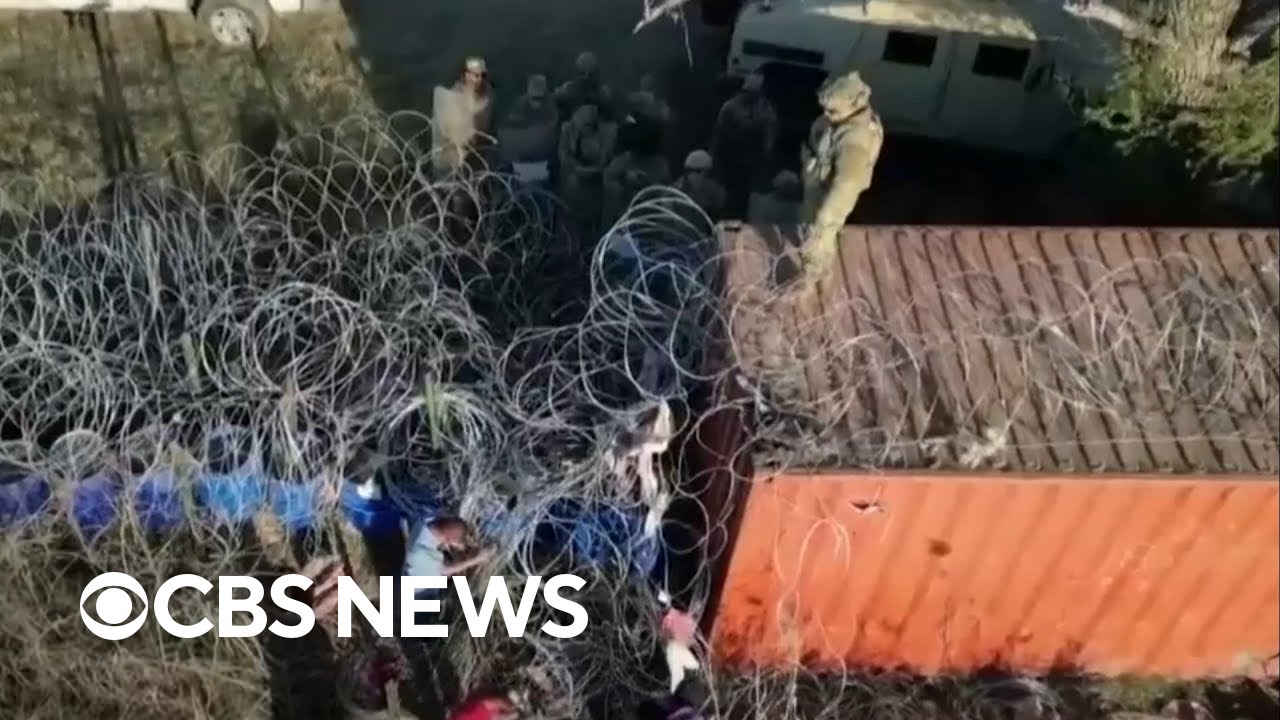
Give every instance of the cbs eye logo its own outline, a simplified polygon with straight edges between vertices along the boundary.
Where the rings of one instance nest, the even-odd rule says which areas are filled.
[[[123,640],[137,633],[147,618],[148,600],[142,585],[135,579],[121,572],[107,572],[92,579],[82,591],[79,609],[82,620],[89,631],[98,638],[115,641]],[[90,598],[97,591],[101,591],[93,603],[95,619],[86,608]],[[131,594],[140,600],[142,608],[137,617],[129,620],[134,611],[135,601]]]

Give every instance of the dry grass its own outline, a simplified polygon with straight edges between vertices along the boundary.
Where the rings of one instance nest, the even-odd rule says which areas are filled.
[[[265,666],[257,640],[204,638],[179,642],[164,636],[152,620],[130,640],[114,643],[93,638],[79,620],[77,607],[85,581],[104,570],[126,571],[139,579],[146,588],[155,588],[164,578],[180,572],[192,572],[209,578],[252,565],[253,554],[244,549],[226,548],[224,552],[209,553],[191,532],[161,543],[149,543],[127,527],[89,548],[67,532],[65,520],[51,525],[22,534],[7,531],[0,538],[0,571],[7,580],[0,588],[0,610],[6,619],[0,630],[0,704],[16,717],[44,720],[99,717],[126,717],[138,720],[171,720],[175,718],[264,718],[268,698]],[[176,616],[213,616],[213,599],[191,594]]]
[[[113,41],[120,85],[143,168],[158,171],[175,152],[206,153],[240,137],[241,115],[275,115],[300,132],[379,109],[428,112],[432,86],[453,76],[465,55],[482,54],[490,60],[499,112],[522,91],[526,73],[545,72],[555,84],[568,78],[579,50],[596,49],[608,81],[620,91],[633,87],[642,73],[689,75],[684,30],[664,23],[631,35],[641,8],[634,0],[603,0],[585,6],[575,0],[514,4],[499,0],[475,0],[464,5],[371,0],[360,4],[352,21],[340,12],[291,14],[280,18],[261,64],[251,54],[223,51],[203,38],[194,20],[177,14],[119,13],[99,16],[102,36]],[[99,106],[109,106],[89,30],[69,27],[62,14],[0,11],[0,193],[8,193],[10,204],[48,197],[61,201],[98,189],[104,174]]]
[[[174,153],[206,154],[241,138],[243,122],[280,117],[297,130],[312,129],[373,110],[358,66],[350,54],[351,42],[346,20],[340,13],[300,14],[280,23],[271,49],[258,59],[253,54],[224,51],[202,38],[193,20],[173,14],[115,14],[98,16],[98,27],[104,46],[115,51],[107,63],[100,63],[89,29],[70,26],[60,13],[9,13],[0,14],[0,149],[0,185],[16,196],[8,201],[27,202],[42,194],[42,199],[65,200],[97,189],[104,176],[102,118],[112,115],[114,90],[103,79],[115,76],[127,115],[124,127],[136,140],[139,168],[161,170]]]
[[[893,673],[871,674],[853,672],[820,675],[804,672],[759,671],[725,676],[717,685],[716,700],[722,717],[745,720],[842,720],[847,717],[868,720],[1152,720],[1180,718],[1169,704],[1175,701],[1194,703],[1219,720],[1270,720],[1279,708],[1274,688],[1251,681],[1181,682],[1156,678],[1127,677],[1110,679],[1064,674],[1036,680],[993,672],[970,676],[945,676],[929,678]]]

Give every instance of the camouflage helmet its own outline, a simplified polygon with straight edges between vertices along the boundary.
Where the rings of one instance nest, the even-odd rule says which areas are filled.
[[[855,70],[846,74],[830,78],[824,82],[818,91],[818,102],[824,109],[846,109],[855,110],[867,105],[872,91]]]
[[[799,176],[796,172],[789,170],[783,170],[776,174],[772,182],[772,189],[776,192],[785,192],[801,186],[801,180]]]
[[[712,169],[713,165],[713,161],[711,156],[706,150],[698,149],[688,153],[684,162],[684,169],[694,171],[708,171]]]
[[[526,93],[533,98],[545,98],[549,93],[548,81],[545,75],[539,74],[533,74],[528,77],[526,89]]]
[[[598,61],[596,56],[593,52],[587,51],[583,51],[575,58],[575,68],[581,74],[590,74],[595,73],[598,69]]]

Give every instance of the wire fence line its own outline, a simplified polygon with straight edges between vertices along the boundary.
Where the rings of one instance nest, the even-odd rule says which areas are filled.
[[[884,239],[888,247],[857,236],[846,239],[869,253],[919,255],[919,262],[859,257],[874,268],[837,271],[819,299],[798,298],[772,279],[785,274],[789,259],[743,240],[724,255],[731,276],[724,310],[740,375],[734,381],[753,417],[751,450],[759,465],[773,470],[800,467],[881,468],[979,468],[1079,472],[1272,472],[1280,439],[1280,378],[1275,371],[1280,334],[1276,255],[1260,232],[1253,240],[1259,256],[1219,269],[1213,255],[1163,247],[1153,256],[1105,262],[1090,256],[1067,257],[1076,267],[1017,257],[1015,266],[970,267],[963,255],[983,252],[977,241],[955,250],[942,229],[939,238]]]
[[[182,177],[123,175],[83,206],[9,212],[0,224],[0,468],[11,491],[1,498],[0,569],[14,581],[0,588],[0,604],[13,620],[1,627],[0,703],[22,716],[255,717],[271,712],[273,661],[257,642],[227,639],[174,643],[151,631],[110,647],[88,638],[74,614],[85,579],[108,568],[154,581],[184,571],[210,576],[278,568],[276,547],[305,530],[314,551],[348,532],[342,498],[351,481],[379,472],[399,501],[459,512],[501,548],[486,572],[521,577],[569,568],[587,576],[588,631],[576,639],[450,636],[449,653],[465,688],[501,680],[530,665],[542,669],[559,701],[544,717],[618,717],[666,684],[653,664],[659,603],[642,571],[655,563],[638,546],[648,533],[641,519],[682,501],[716,533],[725,519],[682,493],[681,481],[696,470],[671,451],[637,485],[618,463],[639,451],[646,424],[666,413],[685,436],[720,409],[752,414],[750,452],[818,445],[834,430],[823,399],[785,391],[801,366],[851,364],[842,397],[856,399],[868,387],[915,377],[942,352],[978,351],[931,336],[904,338],[884,330],[851,340],[815,333],[758,357],[728,330],[747,313],[802,330],[815,319],[775,314],[768,303],[725,302],[721,296],[723,256],[708,219],[679,192],[645,189],[603,238],[578,238],[559,220],[565,210],[549,192],[487,169],[433,181],[422,145],[397,128],[429,126],[427,119],[404,114],[384,119],[357,118],[320,133],[297,136],[269,157],[246,161],[241,148],[227,148]],[[922,690],[907,704],[896,681],[867,681],[856,668],[821,676],[796,668],[787,673],[739,672],[713,682],[716,706],[735,718],[919,717],[943,701]],[[1274,305],[1224,297],[1194,285],[1180,298],[1231,320],[1235,335],[1210,334],[1211,323],[1177,344],[1214,357],[1219,378],[1271,387],[1262,408],[1274,411],[1274,375],[1258,371]],[[1117,365],[1131,376],[1151,369],[1122,338],[1134,321],[1095,307],[1099,336],[1085,349],[1053,334],[1044,317],[1025,319],[1017,337],[1081,371],[1078,386],[1055,389],[1069,406],[1120,396],[1096,374]],[[707,589],[705,549],[694,532],[666,550],[666,567],[689,561],[696,571],[666,589],[704,601]],[[178,489],[183,513],[157,537],[155,508],[137,499],[162,476]],[[197,480],[243,476],[246,467],[273,480],[262,496],[249,499]],[[608,506],[622,530],[583,534],[566,507]],[[929,445],[904,425],[881,424],[877,444],[854,438],[861,448]],[[728,339],[740,364],[712,363],[714,339]],[[537,536],[549,526],[564,536],[565,553],[548,552]],[[744,392],[697,403],[706,388],[732,386]],[[198,617],[212,608],[195,598],[176,615]],[[807,465],[809,457],[775,454],[783,466]],[[1252,358],[1232,371],[1221,358]],[[532,627],[548,619],[536,608]]]
[[[710,256],[711,225],[684,196],[663,188],[645,191],[603,241],[572,237],[555,197],[502,173],[478,170],[440,181],[427,178],[424,152],[392,130],[425,118],[355,119],[322,134],[299,136],[271,156],[246,163],[237,148],[205,165],[196,184],[181,185],[161,176],[122,175],[86,204],[6,217],[0,301],[0,456],[6,481],[4,567],[23,581],[6,588],[3,604],[28,620],[0,632],[17,661],[4,668],[7,703],[32,718],[84,711],[159,717],[192,698],[155,703],[146,686],[181,663],[202,695],[218,694],[235,712],[207,703],[211,718],[265,709],[260,680],[268,664],[259,649],[231,640],[176,649],[152,636],[101,649],[77,627],[68,600],[93,566],[157,579],[181,566],[209,576],[266,561],[234,526],[254,526],[253,539],[305,530],[321,545],[341,533],[344,482],[378,472],[405,502],[427,497],[432,510],[458,512],[499,543],[492,573],[524,576],[566,566],[588,574],[591,628],[578,640],[455,638],[453,655],[467,686],[516,663],[539,659],[575,711],[607,695],[616,703],[663,685],[647,668],[659,609],[654,591],[633,568],[641,528],[583,536],[565,507],[606,506],[620,522],[643,517],[651,500],[622,481],[612,461],[645,414],[662,405],[687,423],[689,393],[701,378],[702,335],[716,307],[702,267]],[[155,541],[155,509],[138,499],[162,475],[175,481],[185,515]],[[257,497],[216,488],[207,478],[244,478],[246,468],[272,481]],[[534,536],[549,524],[567,533],[575,558],[547,556]],[[114,660],[92,670],[68,649],[91,647]],[[679,492],[674,464],[656,468],[665,496]],[[125,669],[153,662],[151,675]],[[83,677],[68,687],[53,678]]]

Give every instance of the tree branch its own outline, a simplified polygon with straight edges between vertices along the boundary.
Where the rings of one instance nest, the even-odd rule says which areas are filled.
[[[1063,0],[1064,11],[1078,18],[1100,22],[1116,30],[1128,39],[1135,40],[1153,41],[1156,36],[1155,30],[1148,22],[1136,18],[1124,11],[1101,0]]]

